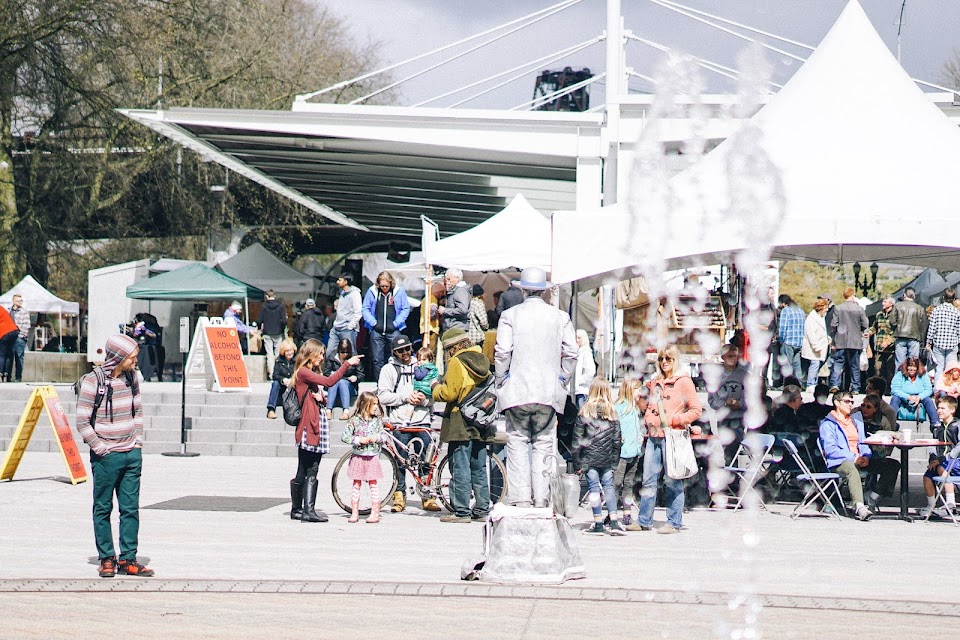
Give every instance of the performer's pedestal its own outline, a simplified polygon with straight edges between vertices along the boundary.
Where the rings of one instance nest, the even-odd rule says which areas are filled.
[[[567,518],[555,515],[551,508],[537,508],[515,507],[497,503],[490,513],[485,534],[485,562],[479,579],[486,582],[520,584],[560,584],[567,580],[585,577],[585,570],[578,548],[576,535]]]

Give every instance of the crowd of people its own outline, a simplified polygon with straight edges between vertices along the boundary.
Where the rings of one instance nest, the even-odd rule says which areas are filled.
[[[444,403],[439,435],[451,459],[450,501],[454,512],[439,518],[444,523],[468,523],[485,519],[491,506],[487,456],[497,434],[465,418],[459,408],[471,392],[494,376],[499,409],[506,422],[507,505],[541,510],[551,505],[550,478],[556,472],[558,422],[573,414],[572,438],[566,452],[568,466],[584,477],[593,521],[583,534],[621,536],[630,531],[652,531],[661,482],[668,523],[656,532],[673,535],[683,530],[686,484],[665,474],[667,430],[733,434],[727,454],[745,437],[749,367],[735,343],[724,346],[717,369],[709,371],[706,407],[674,344],[657,350],[652,373],[628,376],[615,390],[597,371],[587,333],[575,332],[569,315],[543,299],[551,286],[542,270],[529,268],[500,296],[494,310],[475,302],[484,292],[464,283],[461,271],[448,269],[441,289],[430,288],[421,304],[425,343],[417,350],[404,330],[411,305],[390,274],[382,273],[363,299],[347,274],[338,279],[340,294],[334,313],[318,312],[309,300],[291,338],[285,336],[286,313],[270,291],[258,320],[273,349],[268,417],[274,418],[285,394],[293,394],[300,412],[293,437],[299,463],[290,484],[290,519],[317,524],[330,519],[318,505],[320,460],[331,451],[331,409],[339,399],[345,421],[340,437],[352,450],[347,473],[352,482],[350,523],[359,522],[359,499],[365,482],[373,504],[378,504],[382,469],[377,459],[387,438],[385,423],[430,426],[435,402]],[[884,299],[882,316],[870,325],[850,288],[837,308],[825,294],[806,315],[788,295],[779,296],[779,311],[769,326],[776,338],[781,394],[775,403],[763,389],[766,420],[759,431],[807,434],[821,451],[822,467],[843,477],[857,519],[869,520],[882,497],[892,495],[900,467],[879,448],[866,442],[867,435],[898,430],[898,409],[925,410],[935,432],[953,446],[931,455],[924,483],[929,513],[934,510],[934,479],[945,472],[960,475],[957,408],[960,385],[955,336],[960,335],[960,313],[955,310],[952,290],[928,318],[909,289],[900,303]],[[94,529],[102,576],[154,574],[137,561],[138,503],[143,423],[136,363],[140,344],[123,334],[107,341],[105,363],[83,378],[79,387],[77,429],[90,450],[94,484]],[[884,371],[883,349],[892,347],[891,403],[884,401],[889,381],[881,375],[863,376],[864,398],[858,408],[853,397],[861,390],[861,352],[870,337],[876,345],[876,372]],[[357,394],[363,355],[357,354],[356,334],[361,321],[369,333],[377,389]],[[425,452],[431,443],[426,433],[392,433],[411,451]],[[391,512],[406,510],[406,471],[399,470]],[[110,520],[116,494],[120,518],[119,555],[114,547]],[[932,378],[917,354],[923,341],[936,353]],[[481,348],[488,337],[484,321],[497,327],[492,362]],[[812,388],[814,400],[803,403],[801,378]],[[421,502],[425,511],[440,511],[435,497]],[[952,487],[946,493],[946,509],[956,509]],[[364,522],[376,524],[381,516],[376,508]]]

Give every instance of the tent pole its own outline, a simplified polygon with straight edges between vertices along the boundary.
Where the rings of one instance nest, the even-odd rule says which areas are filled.
[[[431,315],[431,310],[433,302],[432,297],[432,265],[428,264],[426,266],[427,271],[426,282],[426,294],[424,298],[427,307],[425,312],[421,304],[421,324],[422,338],[421,347],[429,347],[429,337],[432,320]]]

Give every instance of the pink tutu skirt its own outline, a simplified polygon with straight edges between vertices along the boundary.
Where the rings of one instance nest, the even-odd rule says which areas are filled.
[[[383,475],[381,464],[379,460],[379,456],[365,456],[353,455],[350,459],[348,465],[348,477],[353,480],[359,480],[366,481],[382,479]]]

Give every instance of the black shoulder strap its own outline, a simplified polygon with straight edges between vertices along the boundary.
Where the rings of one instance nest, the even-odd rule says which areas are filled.
[[[96,420],[97,414],[106,393],[106,378],[101,368],[99,367],[95,367],[92,372],[97,382],[94,400],[90,418],[90,425],[94,426]]]

